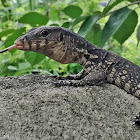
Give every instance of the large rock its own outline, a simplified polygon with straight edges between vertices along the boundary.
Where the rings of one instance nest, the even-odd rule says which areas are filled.
[[[113,85],[105,84],[101,87],[99,86],[71,87],[60,87],[58,88],[53,85],[53,79],[46,76],[40,75],[28,75],[24,76],[4,78],[0,78],[0,140],[64,140],[130,140],[140,140],[140,127],[133,125],[133,117],[137,115],[140,111],[140,100],[128,94],[124,91]]]

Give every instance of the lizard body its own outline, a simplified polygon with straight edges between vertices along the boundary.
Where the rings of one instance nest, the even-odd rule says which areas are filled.
[[[115,54],[103,49],[96,47],[80,36],[67,29],[61,27],[47,26],[41,26],[43,27],[33,28],[24,35],[18,38],[15,42],[15,47],[20,50],[28,51],[32,51],[36,52],[41,53],[63,64],[72,63],[78,63],[83,66],[83,70],[79,74],[75,75],[70,75],[66,77],[58,77],[59,80],[56,84],[59,86],[65,85],[74,86],[95,85],[99,85],[104,81],[111,83],[125,90],[126,92],[131,94],[140,99],[140,67],[133,63]],[[135,120],[136,124],[140,125],[140,116],[137,116]],[[1,53],[11,49],[12,48],[8,48],[8,49],[1,51]]]
[[[15,42],[15,44],[18,44],[17,49],[24,50],[32,51],[36,52],[41,53],[59,62],[64,64],[71,63],[78,63],[83,66],[83,71],[79,74],[75,76],[68,76],[64,78],[57,78],[60,79],[67,79],[65,80],[60,80],[57,85],[71,85],[76,86],[93,85],[97,85],[101,83],[99,82],[106,81],[116,85],[121,88],[122,88],[129,93],[132,94],[140,99],[140,67],[133,63],[121,57],[106,50],[97,47],[93,45],[86,40],[82,37],[76,34],[71,31],[61,27],[55,27],[51,26],[51,27],[44,26],[37,28],[33,28],[28,32],[24,35],[18,38]]]

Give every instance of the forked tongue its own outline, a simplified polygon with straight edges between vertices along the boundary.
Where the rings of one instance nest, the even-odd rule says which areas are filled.
[[[0,52],[1,53],[3,53],[12,49],[16,47],[18,45],[15,44],[1,51]]]

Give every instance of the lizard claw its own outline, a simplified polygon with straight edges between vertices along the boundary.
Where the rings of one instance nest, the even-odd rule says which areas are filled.
[[[137,126],[140,126],[140,112],[139,115],[134,118],[134,121]]]
[[[65,78],[66,77],[62,77],[57,75],[52,75],[54,76],[50,76],[58,80],[64,80]]]
[[[55,87],[60,87],[60,84],[58,82],[54,82]]]
[[[54,84],[56,87],[65,86],[64,81],[58,80],[54,82]]]

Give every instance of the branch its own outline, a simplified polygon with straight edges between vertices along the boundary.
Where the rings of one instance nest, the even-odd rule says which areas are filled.
[[[119,10],[133,5],[138,4],[140,3],[140,1],[136,1],[136,2],[131,3],[125,6],[113,11],[108,13],[105,15],[104,16],[104,17],[109,15]],[[101,19],[103,17],[102,15]]]

